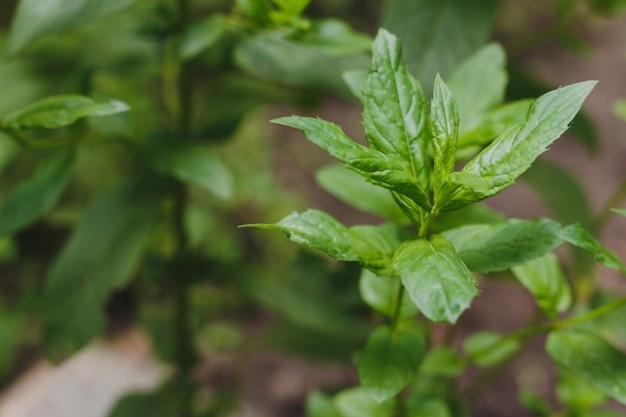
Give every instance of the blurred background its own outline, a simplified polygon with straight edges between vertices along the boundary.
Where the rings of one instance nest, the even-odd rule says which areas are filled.
[[[357,383],[353,359],[378,319],[359,298],[359,265],[335,262],[318,252],[297,248],[281,234],[237,227],[249,223],[268,223],[309,207],[326,210],[345,224],[380,223],[382,218],[357,210],[335,196],[328,154],[306,141],[299,132],[274,126],[268,120],[291,114],[314,115],[340,124],[351,137],[362,142],[361,106],[344,79],[344,73],[356,75],[369,67],[371,40],[380,26],[402,37],[405,61],[428,93],[438,72],[444,79],[478,48],[494,40],[506,49],[509,78],[506,100],[535,97],[556,87],[588,79],[600,80],[569,132],[517,184],[486,203],[507,216],[529,219],[547,215],[565,224],[579,222],[595,231],[609,247],[626,260],[626,219],[598,215],[606,205],[621,207],[626,169],[626,2],[617,0],[475,0],[322,0],[283,2],[196,0],[20,1],[0,0],[0,114],[4,122],[0,137],[0,417],[177,415],[170,404],[183,404],[196,416],[304,417],[307,394],[316,388],[331,393]],[[518,393],[525,389],[553,400],[553,375],[538,337],[487,390],[476,394],[472,416],[528,416]],[[477,330],[508,332],[525,324],[535,309],[532,298],[506,275],[481,279],[481,294],[457,324],[459,337]],[[113,99],[126,103],[131,111],[100,117],[96,114],[63,128],[10,130],[8,123],[17,111],[47,96],[82,94],[100,102]],[[596,275],[602,294],[626,295],[626,286],[618,273],[599,268]],[[623,345],[626,327],[606,321],[607,334]]]

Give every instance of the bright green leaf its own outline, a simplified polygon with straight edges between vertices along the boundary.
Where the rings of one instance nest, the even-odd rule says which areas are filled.
[[[494,0],[477,0],[470,2],[463,0],[387,0],[383,7],[382,26],[403,40],[405,47],[405,55],[409,69],[419,80],[432,80],[438,72],[446,78],[465,59],[485,43],[491,32],[498,2]]]
[[[141,191],[141,182],[131,181],[119,189],[103,194],[86,210],[73,235],[48,272],[46,279],[44,312],[44,344],[49,357],[55,360],[82,347],[102,329],[105,323],[104,306],[110,292],[128,283],[138,268],[145,245],[151,233],[159,206],[153,197]]]
[[[336,408],[331,399],[320,391],[314,390],[308,394],[306,401],[306,415],[309,417],[343,417]]]
[[[228,33],[228,23],[224,16],[218,15],[214,15],[206,19],[189,27],[183,34],[181,38],[178,53],[180,58],[184,60],[190,59],[219,43]]]
[[[622,209],[612,208],[611,211],[612,211],[623,216],[626,216],[626,209]]]
[[[401,283],[398,277],[394,277],[380,276],[366,269],[363,269],[360,277],[359,286],[361,297],[365,303],[380,313],[388,317],[394,316],[398,300],[398,296]],[[402,294],[399,318],[406,318],[414,316],[418,311],[415,305],[406,294]]]
[[[236,9],[243,13],[243,14],[260,23],[265,24],[269,23],[269,17],[271,10],[271,5],[269,0],[235,0]]]
[[[356,69],[344,72],[342,76],[344,81],[355,98],[364,103],[365,99],[364,93],[367,87],[367,81],[369,74],[367,70]]]
[[[343,417],[392,417],[394,409],[394,401],[386,401],[378,404],[372,397],[368,389],[362,388],[353,388],[342,391],[335,396],[334,402],[337,409]]]
[[[561,236],[567,242],[588,252],[600,263],[607,267],[615,269],[625,274],[626,274],[626,268],[620,259],[612,252],[605,247],[579,224],[573,224],[562,229]]]
[[[373,44],[373,59],[365,90],[363,91],[364,103],[363,123],[367,139],[371,147],[395,159],[404,161],[422,189],[428,187],[429,161],[426,131],[426,102],[419,83],[408,72],[402,61],[402,49],[399,39],[381,28]]]
[[[423,188],[419,186],[409,166],[403,161],[389,156],[375,149],[363,146],[347,137],[340,127],[332,123],[320,119],[295,116],[274,119],[274,123],[301,129],[309,140],[328,152],[334,157],[344,163],[351,169],[363,176],[369,182],[405,195],[409,197],[427,211],[430,207],[429,199]]]
[[[232,197],[234,190],[234,180],[230,170],[217,156],[213,155],[203,148],[198,147],[180,146],[177,145],[173,146],[166,146],[161,149],[155,150],[153,148],[154,154],[150,155],[151,161],[154,167],[161,172],[167,173],[184,182],[196,185],[217,197],[225,200]]]
[[[615,116],[624,121],[626,121],[626,99],[620,99],[622,100],[617,100],[613,103],[612,110],[615,115]]]
[[[464,372],[466,366],[464,362],[452,348],[447,346],[440,346],[429,351],[424,358],[419,369],[420,374],[437,376],[454,377],[458,376]]]
[[[463,186],[458,187],[445,209],[455,209],[496,194],[514,183],[515,179],[528,169],[534,161],[541,153],[545,152],[550,144],[562,135],[573,118],[582,106],[583,102],[595,85],[596,81],[586,81],[557,89],[543,95],[533,102],[523,123],[508,129],[463,168],[463,171],[482,176],[490,182],[489,193],[480,193]]]
[[[276,5],[284,12],[290,15],[297,16],[301,14],[303,10],[307,7],[311,0],[273,0]]]
[[[0,208],[0,235],[12,234],[30,225],[40,217],[48,213],[54,206],[67,186],[71,177],[74,159],[72,152],[60,151],[49,156],[37,169],[33,176],[20,184],[8,195]]]
[[[496,364],[509,357],[520,349],[520,345],[518,341],[504,338],[499,334],[491,332],[477,332],[466,338],[463,345],[464,350],[467,356],[475,363],[481,366],[491,366]]]
[[[541,256],[551,251],[564,241],[561,236],[561,226],[557,223],[548,219],[540,218],[533,221],[510,219],[503,223],[491,225],[485,224],[464,226],[443,232],[442,235],[453,244],[464,263],[473,271],[486,272],[503,270],[524,263]]]
[[[580,378],[612,398],[626,405],[626,355],[604,340],[590,333],[558,331],[549,334],[546,344],[547,352],[562,370]]]
[[[43,99],[8,115],[3,119],[3,123],[6,128],[17,131],[26,129],[37,128],[49,129],[58,128],[72,124],[77,120],[89,116],[106,116],[127,111],[130,109],[126,104],[115,100],[109,100],[108,102],[98,103],[94,102],[91,98],[79,95],[62,95]]]
[[[438,205],[442,204],[447,195],[442,195],[443,191],[442,187],[449,183],[449,176],[454,170],[459,127],[459,114],[456,101],[448,87],[441,78],[437,75],[435,79],[435,85],[431,104],[430,119],[430,123],[434,164],[433,169],[432,187],[435,194],[435,200]]]
[[[389,265],[394,251],[399,243],[393,227],[357,226],[349,229],[327,213],[310,209],[302,213],[293,213],[274,224],[253,224],[245,226],[267,229],[281,230],[293,241],[299,244],[317,249],[338,260],[345,261],[360,261],[364,266],[377,270],[385,270]]]
[[[565,311],[570,307],[572,300],[572,295],[568,284],[557,257],[551,251],[544,255],[521,265],[516,266],[512,268],[512,272],[518,280],[533,296],[544,313],[551,318],[555,318],[557,314]]]
[[[359,354],[357,362],[357,368],[361,385],[369,391],[374,398],[379,403],[391,398],[411,383],[415,377],[419,364],[422,359],[425,348],[425,342],[421,331],[413,325],[401,324],[392,329],[388,326],[378,326],[370,336],[365,347]]]
[[[476,127],[483,124],[482,119],[490,111],[500,104],[503,100],[508,79],[506,71],[506,58],[504,50],[500,45],[493,43],[483,47],[474,53],[459,66],[448,80],[448,85],[457,103],[460,117],[459,132],[466,132]]]
[[[595,406],[599,406],[606,402],[606,397],[603,392],[581,379],[571,374],[567,373],[561,372],[559,376],[556,391],[557,396],[560,401],[569,408],[579,410],[585,410]],[[590,417],[586,413],[584,417]]]
[[[410,297],[424,315],[432,321],[454,323],[463,311],[467,309],[478,292],[476,285],[476,281],[463,262],[450,242],[438,235],[433,235],[429,240],[419,239],[404,242],[396,252],[393,259],[393,267],[400,277]]]
[[[392,221],[399,223],[405,222],[406,218],[402,212],[395,203],[391,194],[388,190],[373,185],[365,181],[363,177],[341,165],[333,164],[335,165],[329,165],[316,172],[316,179],[319,185],[331,194],[340,200],[354,207],[369,213],[375,214]]]
[[[65,30],[122,10],[132,4],[135,0],[73,0],[69,2],[65,0],[21,0],[12,23],[9,39],[9,52],[14,53],[24,48],[40,37]]]

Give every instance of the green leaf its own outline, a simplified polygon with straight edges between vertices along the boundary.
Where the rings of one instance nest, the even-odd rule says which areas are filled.
[[[438,235],[433,235],[429,240],[419,239],[404,242],[396,252],[393,259],[393,267],[400,276],[404,286],[413,301],[424,315],[432,321],[454,323],[465,309],[469,307],[473,299],[477,294],[476,281],[459,256],[450,242]]]
[[[367,68],[369,56],[364,52],[349,52],[346,44],[339,38],[334,41],[330,38],[325,46],[320,47],[319,39],[314,39],[311,43],[307,43],[306,36],[302,39],[287,37],[279,31],[262,31],[238,43],[234,51],[233,59],[236,64],[250,74],[261,79],[271,80],[284,85],[297,86],[349,96],[350,92],[341,75],[347,71]],[[341,56],[337,53],[341,51],[345,51]],[[332,48],[329,44],[336,45]]]
[[[573,176],[571,172],[554,164],[537,159],[533,165],[521,178],[534,188],[538,193],[543,201],[550,210],[556,219],[566,224],[578,222],[586,226],[590,226],[592,221],[592,216],[591,211],[586,194],[579,180]]]
[[[204,148],[176,144],[171,146],[153,147],[149,156],[151,164],[158,170],[170,175],[186,183],[198,186],[217,197],[226,200],[232,198],[234,191],[234,180],[230,169],[216,156],[210,153]]]
[[[299,16],[309,4],[311,0],[273,0],[276,5],[285,13],[295,16]]]
[[[354,207],[366,212],[380,216],[394,222],[401,223],[406,222],[406,217],[395,203],[391,194],[388,190],[376,186],[365,181],[363,177],[341,165],[333,164],[325,167],[316,172],[316,177],[317,183],[328,192],[340,200]]]
[[[331,19],[318,20],[313,23],[309,29],[298,36],[297,40],[308,47],[312,48],[316,51],[321,52],[331,57],[339,57],[368,52],[372,49],[372,40],[368,35],[354,30],[342,20],[330,18]]]
[[[0,208],[0,235],[10,235],[30,225],[51,210],[57,202],[70,181],[74,158],[72,152],[60,151],[49,156],[41,164],[31,178],[21,183],[13,190],[8,195]]]
[[[273,119],[274,123],[292,127],[302,130],[308,139],[345,164],[351,169],[363,176],[366,180],[376,185],[392,190],[409,197],[425,210],[430,210],[430,202],[424,190],[418,183],[409,166],[403,161],[389,156],[377,150],[363,146],[347,137],[340,127],[332,123],[319,119],[295,116]]]
[[[122,398],[113,408],[108,415],[108,417],[133,417],[137,416],[168,417],[177,416],[186,412],[186,406],[189,402],[195,390],[191,382],[178,377],[172,377],[156,390],[152,392],[142,393],[135,393],[129,394]]]
[[[598,240],[594,238],[579,224],[574,224],[563,228],[561,235],[562,239],[575,246],[585,250],[591,254],[599,262],[605,266],[619,271],[626,274],[626,268],[622,262],[617,256],[602,245]]]
[[[369,338],[365,347],[359,354],[357,361],[357,368],[361,385],[369,391],[376,401],[380,403],[394,396],[411,383],[415,377],[419,364],[422,359],[426,345],[421,331],[412,324],[402,324],[393,329],[388,326],[380,326],[376,328]]]
[[[43,99],[8,115],[3,119],[3,123],[6,128],[16,131],[34,128],[50,129],[63,127],[72,124],[77,120],[89,116],[106,116],[127,111],[130,109],[126,104],[115,100],[111,100],[101,103],[96,103],[89,97],[78,95],[62,95]]]
[[[5,383],[5,379],[14,371],[17,370],[16,365],[18,365],[16,360],[21,352],[22,344],[24,341],[30,326],[26,315],[11,308],[0,305],[0,382]]]
[[[371,147],[395,159],[404,161],[422,189],[428,188],[429,161],[426,131],[426,102],[419,83],[408,72],[402,61],[402,49],[399,39],[381,28],[373,44],[373,59],[365,90],[363,91],[364,103],[363,123],[366,137]]]
[[[432,139],[434,165],[432,182],[435,195],[435,201],[437,205],[441,205],[447,196],[442,188],[449,183],[449,176],[454,170],[456,155],[456,146],[458,138],[459,124],[459,114],[456,101],[451,92],[438,74],[435,79],[435,84],[431,106],[430,119],[430,124]]]
[[[359,283],[359,288],[362,300],[375,310],[388,317],[393,317],[396,309],[397,301],[401,283],[399,277],[394,277],[380,276],[366,269],[363,269],[361,275]],[[406,318],[414,316],[418,311],[416,307],[409,297],[403,294],[399,314],[399,318]]]
[[[506,218],[503,214],[483,204],[477,203],[462,208],[458,210],[443,213],[438,216],[433,223],[433,230],[440,232],[445,231],[463,226],[481,224],[498,224],[504,222]]]
[[[477,332],[466,338],[463,345],[463,348],[467,356],[475,363],[481,366],[491,366],[506,359],[518,351],[521,347],[518,341],[504,338],[499,334],[491,332]]]
[[[343,417],[336,408],[331,399],[320,391],[314,390],[307,395],[306,404],[306,415],[309,417]]]
[[[611,211],[612,211],[623,216],[626,216],[626,209],[622,209],[612,208]]]
[[[485,224],[464,226],[443,232],[442,235],[454,245],[460,257],[470,270],[482,272],[499,271],[530,261],[551,251],[564,241],[561,236],[561,225],[549,219],[540,218],[533,221],[510,219],[503,223],[492,225]]]
[[[551,252],[549,252],[540,257],[521,265],[516,266],[511,269],[513,273],[518,280],[533,296],[544,313],[551,318],[555,318],[557,314],[565,311],[570,307],[572,300],[572,295],[568,284],[560,265],[558,258]]]
[[[508,129],[463,168],[463,171],[482,176],[490,182],[489,193],[481,193],[461,185],[455,192],[444,209],[448,210],[460,207],[496,194],[514,183],[515,179],[528,169],[537,157],[546,150],[549,145],[564,133],[571,121],[581,107],[585,99],[595,85],[596,81],[587,81],[554,90],[538,98],[531,106],[523,123]]]
[[[571,374],[561,372],[559,376],[558,383],[556,391],[558,399],[569,408],[577,410],[585,410],[595,406],[599,406],[606,402],[606,397],[602,392],[583,380]],[[586,413],[584,417],[590,417]]]
[[[615,116],[623,121],[626,121],[626,99],[621,99],[615,101],[612,106],[612,111]]]
[[[462,0],[387,0],[383,7],[382,26],[403,40],[405,47],[405,54],[410,71],[420,80],[432,80],[438,72],[444,77],[449,76],[458,65],[486,42],[490,34],[498,2],[494,0],[480,0],[469,2]]]
[[[364,388],[354,388],[342,391],[335,396],[335,405],[337,409],[343,417],[392,417],[394,409],[394,401],[388,401],[379,403],[374,400],[368,390]]]
[[[578,377],[617,401],[626,404],[626,355],[604,340],[590,333],[557,331],[549,334],[546,344],[547,352],[562,370]]]
[[[227,19],[221,15],[214,15],[206,19],[189,27],[183,34],[180,41],[178,55],[183,60],[187,60],[193,58],[208,49],[219,43],[228,33],[229,29]]]
[[[503,100],[508,79],[506,71],[506,58],[504,50],[500,45],[493,43],[483,47],[474,53],[459,66],[448,80],[448,85],[457,103],[460,117],[459,132],[466,132],[484,123],[482,121],[486,114],[500,104]]]
[[[523,122],[525,117],[533,100],[520,100],[503,105],[492,110],[485,115],[476,126],[468,130],[464,127],[462,118],[461,117],[462,129],[457,145],[458,149],[462,149],[473,146],[481,146],[489,143],[506,131],[507,127]]]
[[[51,359],[58,360],[63,356],[77,350],[98,334],[105,324],[104,305],[111,291],[127,284],[138,268],[145,245],[151,233],[159,206],[155,199],[142,190],[140,181],[134,180],[120,188],[102,195],[89,206],[68,243],[47,273],[44,300],[44,342],[46,351]]]
[[[456,377],[463,373],[466,367],[464,362],[452,348],[447,346],[441,346],[432,349],[427,353],[422,362],[419,369],[420,374],[425,375],[452,377]]]
[[[267,24],[270,20],[271,5],[269,0],[235,0],[235,4],[236,8],[245,15],[258,22],[262,24]]]
[[[14,53],[24,48],[39,38],[52,33],[60,32],[116,12],[132,4],[135,0],[73,0],[69,2],[62,0],[21,0],[12,23],[9,39],[9,52]]]
[[[346,261],[360,261],[365,267],[384,271],[389,265],[393,254],[399,242],[394,227],[356,226],[351,228],[347,228],[334,218],[325,212],[310,209],[302,213],[293,213],[274,224],[253,224],[244,226],[268,229],[281,230],[293,241],[302,245],[318,249],[337,260]]]

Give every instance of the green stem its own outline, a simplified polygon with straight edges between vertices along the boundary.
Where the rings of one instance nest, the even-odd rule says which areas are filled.
[[[614,192],[605,205],[600,211],[594,220],[593,225],[593,230],[598,231],[602,230],[606,225],[612,216],[613,214],[611,209],[619,206],[624,199],[626,199],[626,180],[624,180],[618,187]]]
[[[403,284],[400,281],[399,284],[392,316],[392,326],[395,331],[395,327],[396,328],[400,318],[401,309],[402,303],[402,299],[404,295],[405,289]]]

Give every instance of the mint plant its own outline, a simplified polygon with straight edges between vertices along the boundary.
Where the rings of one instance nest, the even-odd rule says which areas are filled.
[[[524,100],[501,105],[505,89],[504,54],[498,45],[488,45],[467,60],[446,82],[437,75],[430,101],[402,61],[400,40],[382,28],[373,43],[372,63],[365,82],[349,76],[352,89],[362,98],[364,132],[369,147],[350,139],[338,125],[318,118],[290,116],[277,119],[272,122],[301,130],[308,139],[345,165],[350,171],[335,167],[323,170],[319,180],[343,200],[388,218],[385,224],[345,226],[326,212],[312,209],[290,215],[273,224],[252,224],[246,226],[282,231],[295,243],[319,250],[340,261],[355,261],[363,267],[360,285],[361,297],[385,319],[374,328],[355,361],[361,386],[337,393],[333,400],[320,393],[311,394],[308,405],[310,417],[465,415],[467,406],[462,397],[451,395],[457,377],[470,366],[493,367],[518,353],[527,337],[547,333],[546,350],[564,374],[619,402],[626,403],[626,356],[586,324],[626,304],[624,297],[591,309],[576,300],[576,283],[566,279],[554,250],[565,242],[589,253],[602,264],[626,274],[624,264],[578,223],[564,225],[544,217],[533,220],[506,219],[479,203],[511,186],[568,127],[597,82],[587,81],[555,89],[532,101]],[[545,321],[504,335],[479,332],[468,337],[460,354],[452,344],[432,345],[432,323],[455,324],[481,291],[476,275],[509,270],[534,297]],[[591,412],[604,400],[577,407],[577,412]]]

